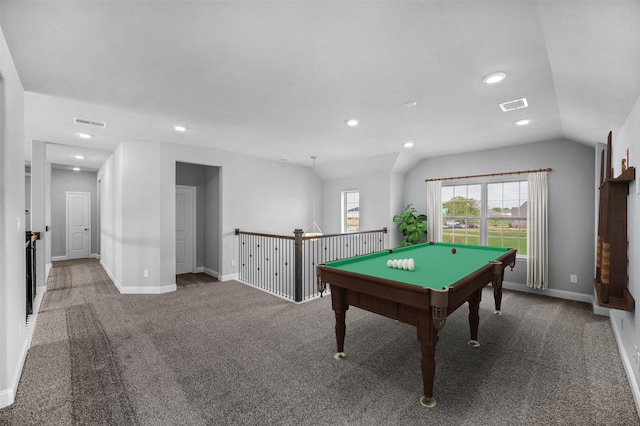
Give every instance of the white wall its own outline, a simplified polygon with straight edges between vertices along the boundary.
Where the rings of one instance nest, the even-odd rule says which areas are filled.
[[[498,149],[425,159],[405,175],[404,196],[405,204],[413,203],[419,212],[426,212],[426,186],[425,179],[449,177],[545,168],[549,167],[553,169],[549,174],[549,290],[540,293],[589,301],[593,292],[593,266],[595,261],[594,234],[593,224],[595,220],[593,183],[595,172],[593,167],[595,151],[592,147],[564,140],[553,140]],[[521,259],[512,273],[508,269],[504,280],[521,285],[521,289],[526,291],[526,263]],[[569,275],[578,275],[578,284],[570,283]]]
[[[399,247],[404,236],[397,230],[398,224],[392,221],[393,216],[402,212],[405,206],[403,197],[404,181],[404,175],[396,173],[392,173],[391,180],[391,199],[390,201],[388,215],[391,221],[390,225],[388,225],[388,243],[387,248]],[[425,195],[426,193],[426,186],[425,188]]]
[[[205,167],[205,178],[204,197],[205,201],[204,210],[204,215],[206,219],[204,242],[204,256],[203,263],[206,272],[217,277],[221,276],[220,267],[221,234],[220,233],[221,219],[220,204],[221,206],[220,189],[220,169],[216,167]]]
[[[182,145],[155,142],[123,142],[101,169],[101,204],[103,209],[101,261],[122,292],[163,292],[175,289],[175,162],[183,162],[220,167],[220,232],[222,244],[218,269],[222,280],[235,277],[237,266],[233,264],[237,256],[237,238],[234,232],[235,228],[250,231],[292,235],[295,228],[303,228],[312,221],[312,187],[316,194],[316,200],[320,200],[320,182],[310,168],[254,158],[206,148],[191,148],[186,151]],[[147,279],[142,276],[145,269],[150,271]],[[116,220],[122,220],[121,232]]]
[[[629,241],[628,250],[629,266],[629,290],[635,300],[635,312],[629,312],[614,310],[610,310],[611,319],[621,351],[627,372],[630,377],[636,400],[636,406],[640,408],[640,390],[638,384],[640,380],[640,368],[635,346],[640,347],[640,289],[640,226],[639,222],[640,214],[640,159],[640,97],[617,135],[613,133],[612,165],[614,169],[614,178],[621,173],[621,160],[625,154],[625,150],[629,147],[629,165],[636,168],[636,181],[630,184],[628,200],[628,235]],[[602,141],[606,142],[606,135],[602,135]]]
[[[293,165],[278,161],[271,161],[205,148],[184,150],[180,145],[170,144],[162,144],[162,192],[166,197],[161,207],[162,214],[162,229],[175,229],[175,193],[170,188],[175,177],[168,172],[176,161],[195,163],[220,167],[220,203],[221,219],[220,232],[222,244],[220,255],[219,273],[222,280],[234,277],[237,272],[237,265],[232,265],[237,256],[237,238],[234,233],[236,228],[247,231],[265,232],[292,236],[295,228],[305,228],[311,223],[313,192],[315,192],[316,200],[320,199],[320,181],[310,168]],[[175,276],[175,263],[165,262],[164,258],[175,260],[175,236],[166,231],[162,236],[162,244],[163,267],[168,269],[162,271],[163,276]],[[322,227],[322,218],[318,214],[316,218]]]
[[[324,226],[321,230],[327,234],[333,234],[340,233],[342,225],[341,209],[342,191],[358,190],[360,203],[360,231],[366,231],[384,228],[392,229],[393,224],[389,209],[391,203],[394,187],[394,181],[392,172],[376,172],[369,174],[325,180],[323,184],[323,194],[321,203],[316,202],[316,212],[321,208]],[[349,168],[349,162],[344,162],[343,166]],[[389,247],[388,240],[385,247]]]
[[[122,278],[122,272],[123,252],[122,248],[123,240],[122,224],[123,220],[122,211],[122,188],[123,184],[122,173],[122,160],[123,146],[118,146],[111,157],[107,160],[98,173],[98,181],[100,197],[100,243],[101,263],[113,281],[116,286],[121,286]]]
[[[49,187],[51,172],[51,168],[50,164],[46,162],[46,143],[39,141],[32,141],[31,160],[31,172],[32,176],[31,183],[31,229],[40,233],[40,237],[36,253],[36,283],[39,288],[44,289],[46,282],[46,273],[48,269],[44,266],[50,263],[50,238],[51,232],[46,230],[50,217],[48,214],[46,193]]]
[[[101,263],[116,285],[122,293],[159,293],[175,290],[175,277],[164,280],[160,273],[160,233],[163,231],[160,226],[160,205],[161,201],[160,186],[160,144],[153,142],[123,142],[100,170],[100,193],[103,216],[101,223]],[[175,163],[171,173],[174,177],[171,190],[175,195]],[[172,232],[175,237],[175,223]],[[145,277],[144,270],[148,272]]]
[[[24,278],[25,274],[25,256],[24,247],[25,237],[24,216],[25,200],[24,173],[24,113],[23,88],[0,27],[0,408],[13,403],[27,349],[27,339],[25,334],[26,294]]]

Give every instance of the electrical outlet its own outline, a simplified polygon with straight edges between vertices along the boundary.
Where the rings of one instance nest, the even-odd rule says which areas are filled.
[[[232,259],[231,262],[232,266],[235,266],[236,264],[236,259]]]
[[[638,365],[639,357],[638,345],[634,345],[634,353],[633,357],[635,361],[636,365]]]
[[[577,277],[577,275],[570,275],[570,282],[572,283],[576,283],[578,282]]]
[[[147,269],[146,268],[143,272],[143,276],[146,278],[149,277],[149,270]]]

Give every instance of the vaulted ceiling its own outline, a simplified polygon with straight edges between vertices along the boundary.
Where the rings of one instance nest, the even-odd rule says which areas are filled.
[[[0,23],[25,90],[27,160],[31,140],[50,141],[50,161],[96,169],[121,141],[154,140],[209,147],[311,166],[310,156],[317,156],[319,165],[382,155],[397,159],[395,167],[406,168],[423,158],[563,138],[590,145],[604,141],[609,130],[617,131],[640,95],[640,1],[243,1],[0,1]],[[498,104],[526,97],[529,107],[503,112]],[[494,85],[482,84],[483,77],[498,70],[507,74],[506,80]],[[106,127],[74,123],[74,117],[106,123]],[[185,134],[172,130],[174,123],[189,127]],[[354,117],[361,123],[351,128],[344,122]],[[514,125],[519,119],[531,119],[529,126]],[[80,131],[94,136],[88,140],[78,138]],[[85,150],[84,161],[73,157]],[[415,143],[411,149],[403,146],[407,140]]]

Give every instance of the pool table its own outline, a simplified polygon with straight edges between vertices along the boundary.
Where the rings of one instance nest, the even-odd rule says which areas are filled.
[[[420,400],[421,404],[427,407],[434,407],[436,403],[433,393],[436,343],[449,315],[466,302],[469,304],[470,346],[480,346],[477,340],[479,319],[479,307],[482,289],[491,282],[494,289],[495,313],[500,314],[504,270],[508,266],[515,267],[516,250],[512,249],[441,243],[424,243],[325,263],[316,266],[318,290],[322,293],[330,284],[332,304],[336,320],[335,328],[337,347],[336,359],[344,358],[345,315],[350,305],[397,320],[417,327],[417,333],[422,355],[421,365],[424,393]],[[415,270],[408,270],[388,266],[388,261],[395,259],[414,259]]]

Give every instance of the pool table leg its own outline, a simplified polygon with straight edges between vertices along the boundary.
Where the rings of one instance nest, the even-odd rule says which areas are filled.
[[[492,283],[493,288],[494,290],[495,310],[493,313],[496,315],[502,315],[501,310],[502,288],[502,282],[500,281]]]
[[[348,309],[348,304],[345,303],[344,298],[344,289],[336,287],[335,292],[332,288],[332,307],[334,311],[336,320],[335,328],[337,348],[337,352],[334,356],[335,359],[341,359],[346,357],[344,350],[344,345],[346,330],[345,317],[346,319],[346,312]]]
[[[496,262],[492,262],[494,266],[494,279],[492,282],[492,286],[494,290],[495,309],[494,314],[497,315],[502,315],[501,310],[502,289],[503,275],[502,263],[497,261]]]
[[[417,329],[418,333],[418,339],[420,344],[422,357],[421,362],[421,366],[423,382],[423,395],[420,399],[420,403],[427,408],[432,408],[436,406],[436,401],[433,395],[433,387],[435,375],[435,351],[438,338],[438,331],[434,325],[431,313],[419,316]]]
[[[478,341],[479,315],[479,306],[481,301],[482,289],[476,290],[468,301],[469,309],[470,340],[468,342],[469,345],[473,347],[478,347],[481,345]]]

